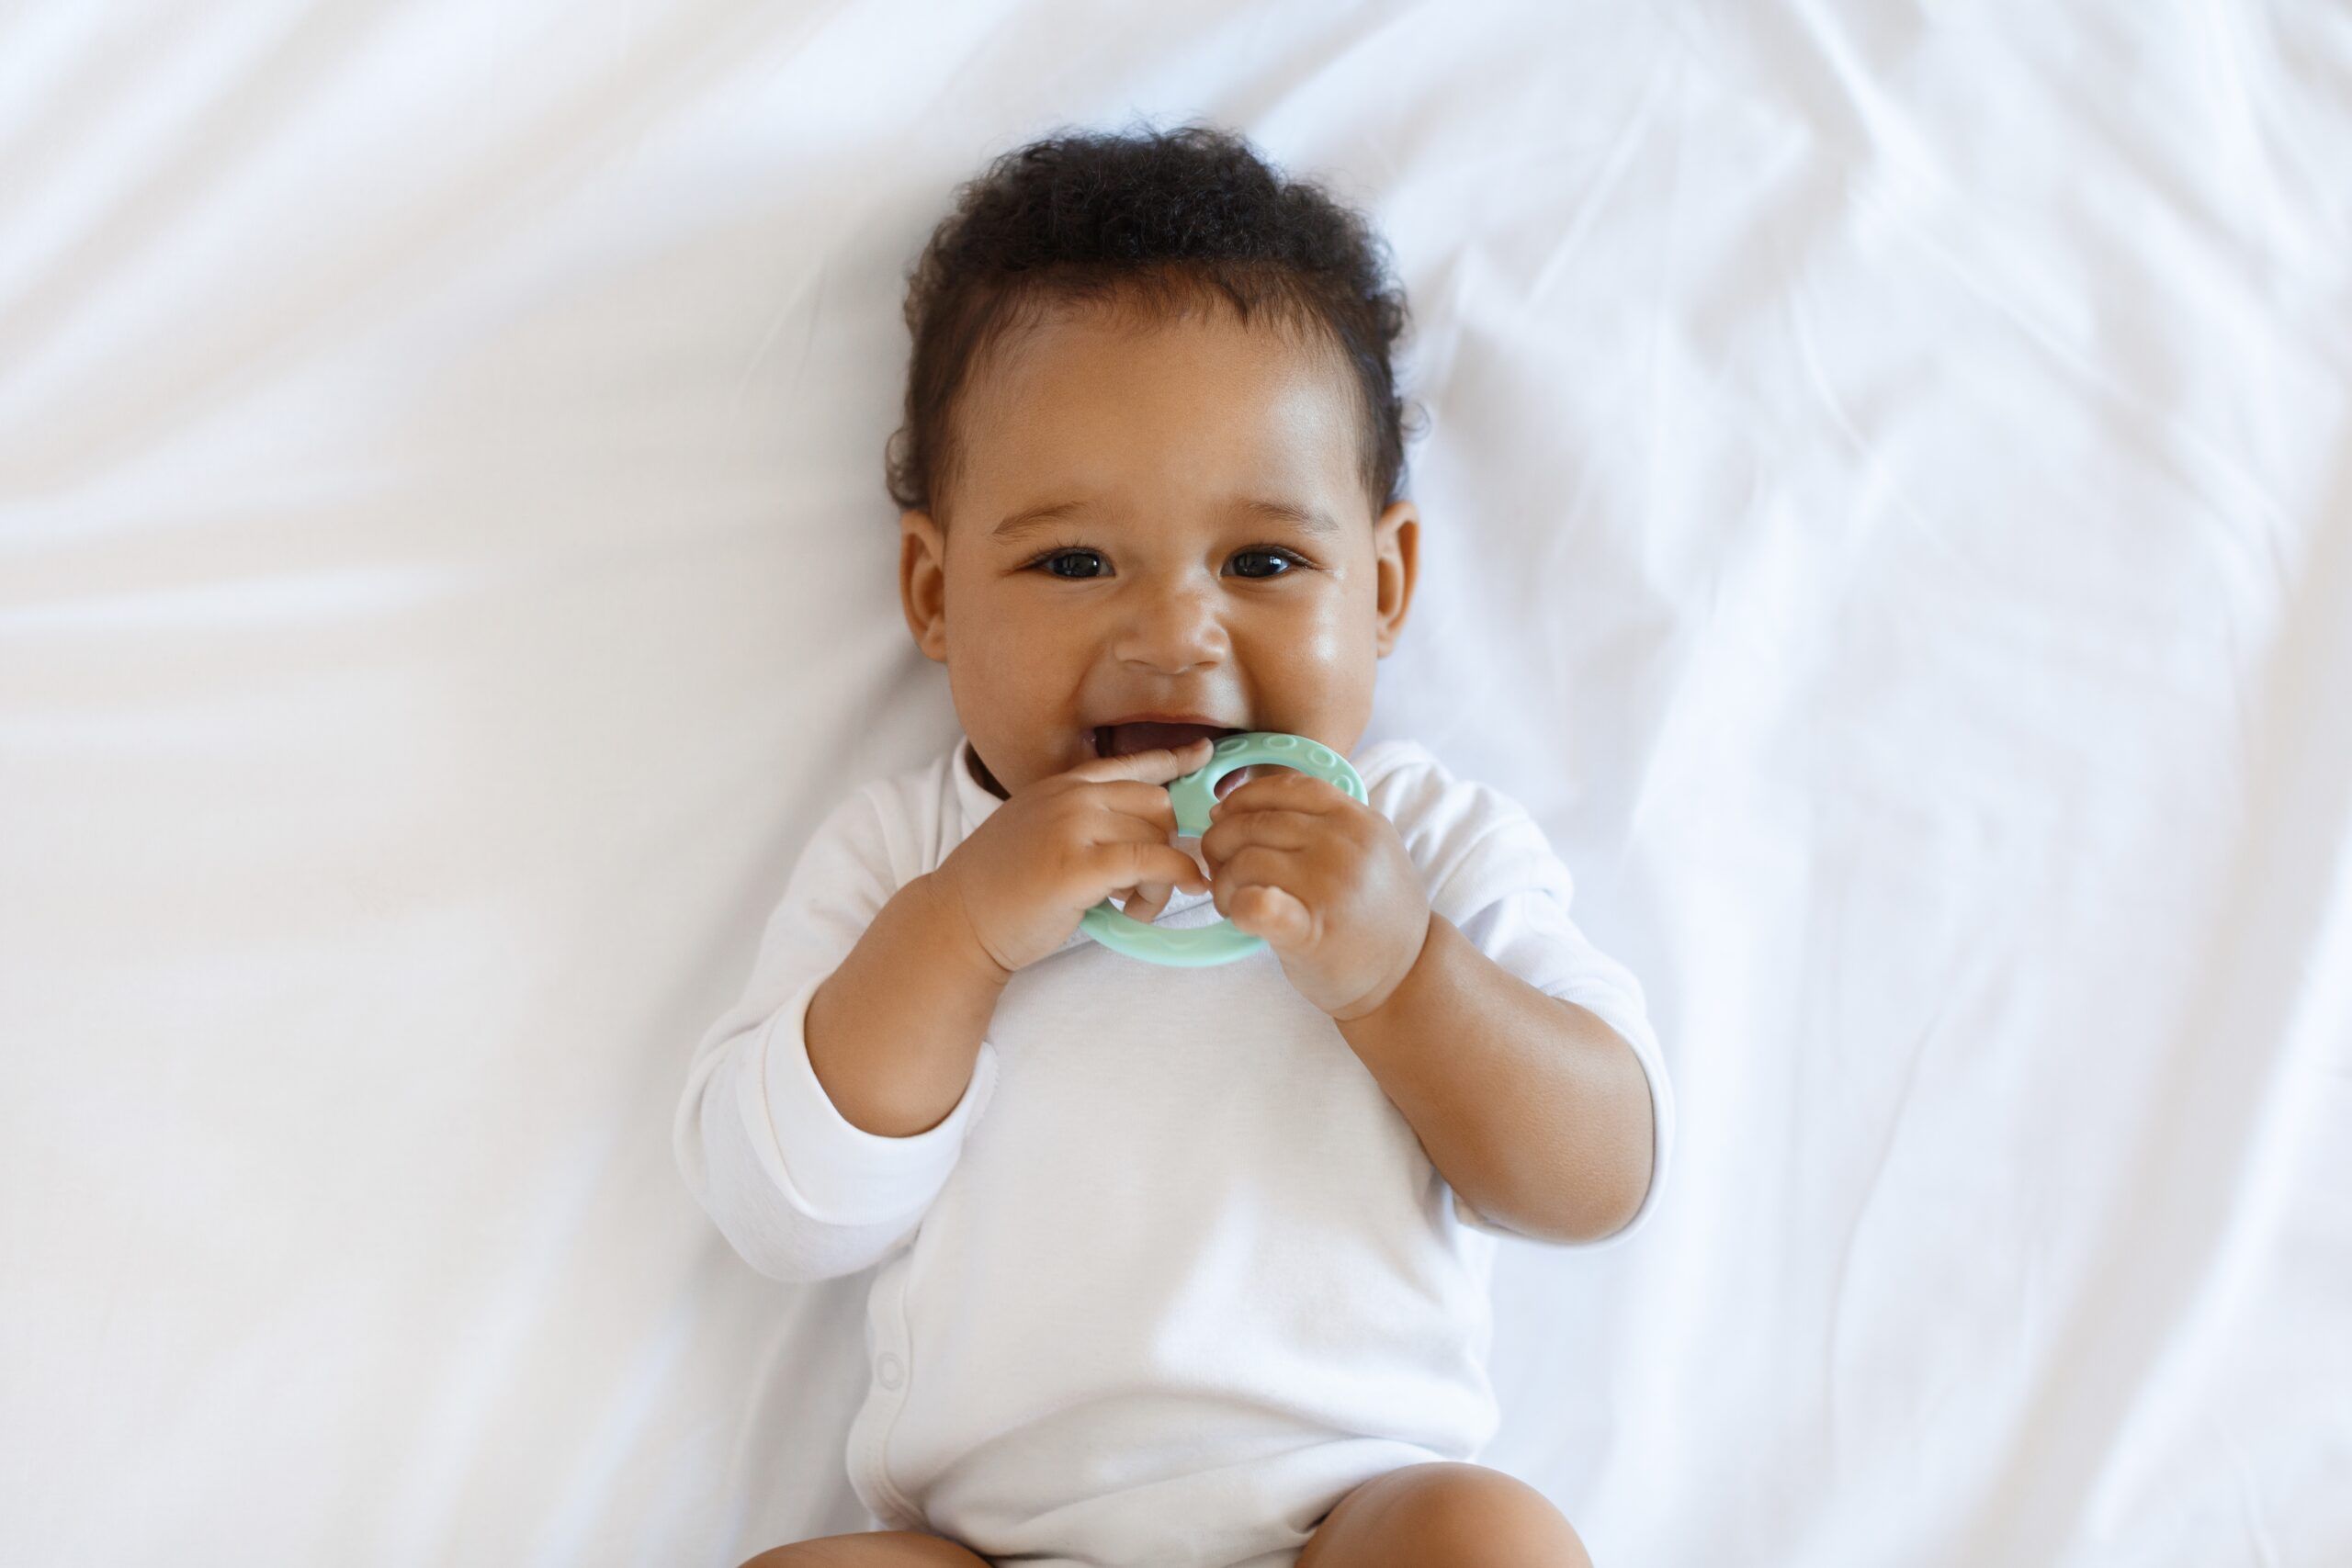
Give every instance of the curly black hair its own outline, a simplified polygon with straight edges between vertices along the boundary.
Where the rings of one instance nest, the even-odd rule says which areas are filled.
[[[1406,297],[1389,271],[1387,248],[1367,220],[1311,184],[1283,179],[1238,134],[1192,124],[1170,131],[1065,132],[1009,152],[958,190],[956,209],[937,225],[909,276],[904,315],[913,339],[902,425],[886,447],[888,494],[903,509],[930,509],[948,490],[957,455],[953,427],[956,400],[976,361],[1001,337],[1059,302],[1119,300],[1166,311],[1220,294],[1247,324],[1256,310],[1290,327],[1320,331],[1345,357],[1361,397],[1363,482],[1376,512],[1398,498],[1404,478],[1405,414],[1390,358],[1408,322]]]

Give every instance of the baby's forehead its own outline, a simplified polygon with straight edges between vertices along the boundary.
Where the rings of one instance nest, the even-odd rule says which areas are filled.
[[[1247,315],[1223,298],[1193,296],[1171,304],[1123,299],[1048,299],[1029,305],[977,347],[950,420],[957,468],[971,477],[1031,461],[1127,422],[1158,434],[1180,426],[1202,439],[1245,445],[1271,442],[1317,448],[1352,472],[1361,458],[1363,404],[1350,364],[1333,336],[1310,317],[1263,308]]]
[[[1119,355],[1167,339],[1218,340],[1352,389],[1353,378],[1346,353],[1330,329],[1310,311],[1268,298],[1247,309],[1206,285],[1170,295],[1143,295],[1128,290],[1072,296],[1037,294],[1012,302],[976,344],[965,378],[966,387],[1002,389],[1045,362],[1076,350]]]

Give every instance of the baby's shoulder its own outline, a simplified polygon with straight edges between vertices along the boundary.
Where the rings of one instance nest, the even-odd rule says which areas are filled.
[[[885,875],[894,888],[936,867],[960,835],[961,807],[954,781],[955,753],[950,753],[865,780],[842,795],[820,825],[812,840],[831,840]]]
[[[1548,843],[1522,805],[1493,785],[1457,775],[1418,740],[1390,738],[1359,749],[1351,761],[1365,784],[1370,805],[1395,826],[1412,858],[1434,886],[1442,886],[1472,853],[1508,845],[1513,853],[1550,852]]]

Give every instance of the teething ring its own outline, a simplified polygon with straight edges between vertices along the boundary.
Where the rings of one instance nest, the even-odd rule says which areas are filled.
[[[1364,784],[1344,756],[1306,737],[1276,732],[1245,732],[1220,739],[1208,763],[1170,782],[1167,786],[1175,812],[1178,837],[1196,838],[1207,831],[1218,782],[1242,767],[1271,764],[1290,768],[1334,785],[1360,803],[1369,803]],[[1209,966],[1230,962],[1264,949],[1264,939],[1240,931],[1227,919],[1198,928],[1169,929],[1132,919],[1106,899],[1085,912],[1080,925],[1100,943],[1125,955],[1169,966]]]

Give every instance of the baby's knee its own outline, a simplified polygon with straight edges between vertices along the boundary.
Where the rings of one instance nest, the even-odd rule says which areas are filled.
[[[1504,1472],[1475,1464],[1447,1461],[1411,1466],[1371,1483],[1382,1490],[1357,1521],[1357,1544],[1373,1550],[1341,1553],[1351,1560],[1333,1568],[1356,1568],[1355,1558],[1376,1559],[1380,1564],[1445,1563],[1464,1568],[1592,1568],[1589,1558],[1571,1524],[1540,1491]]]
[[[919,1532],[879,1531],[834,1536],[777,1547],[747,1561],[741,1568],[990,1568],[986,1560],[950,1540]]]

